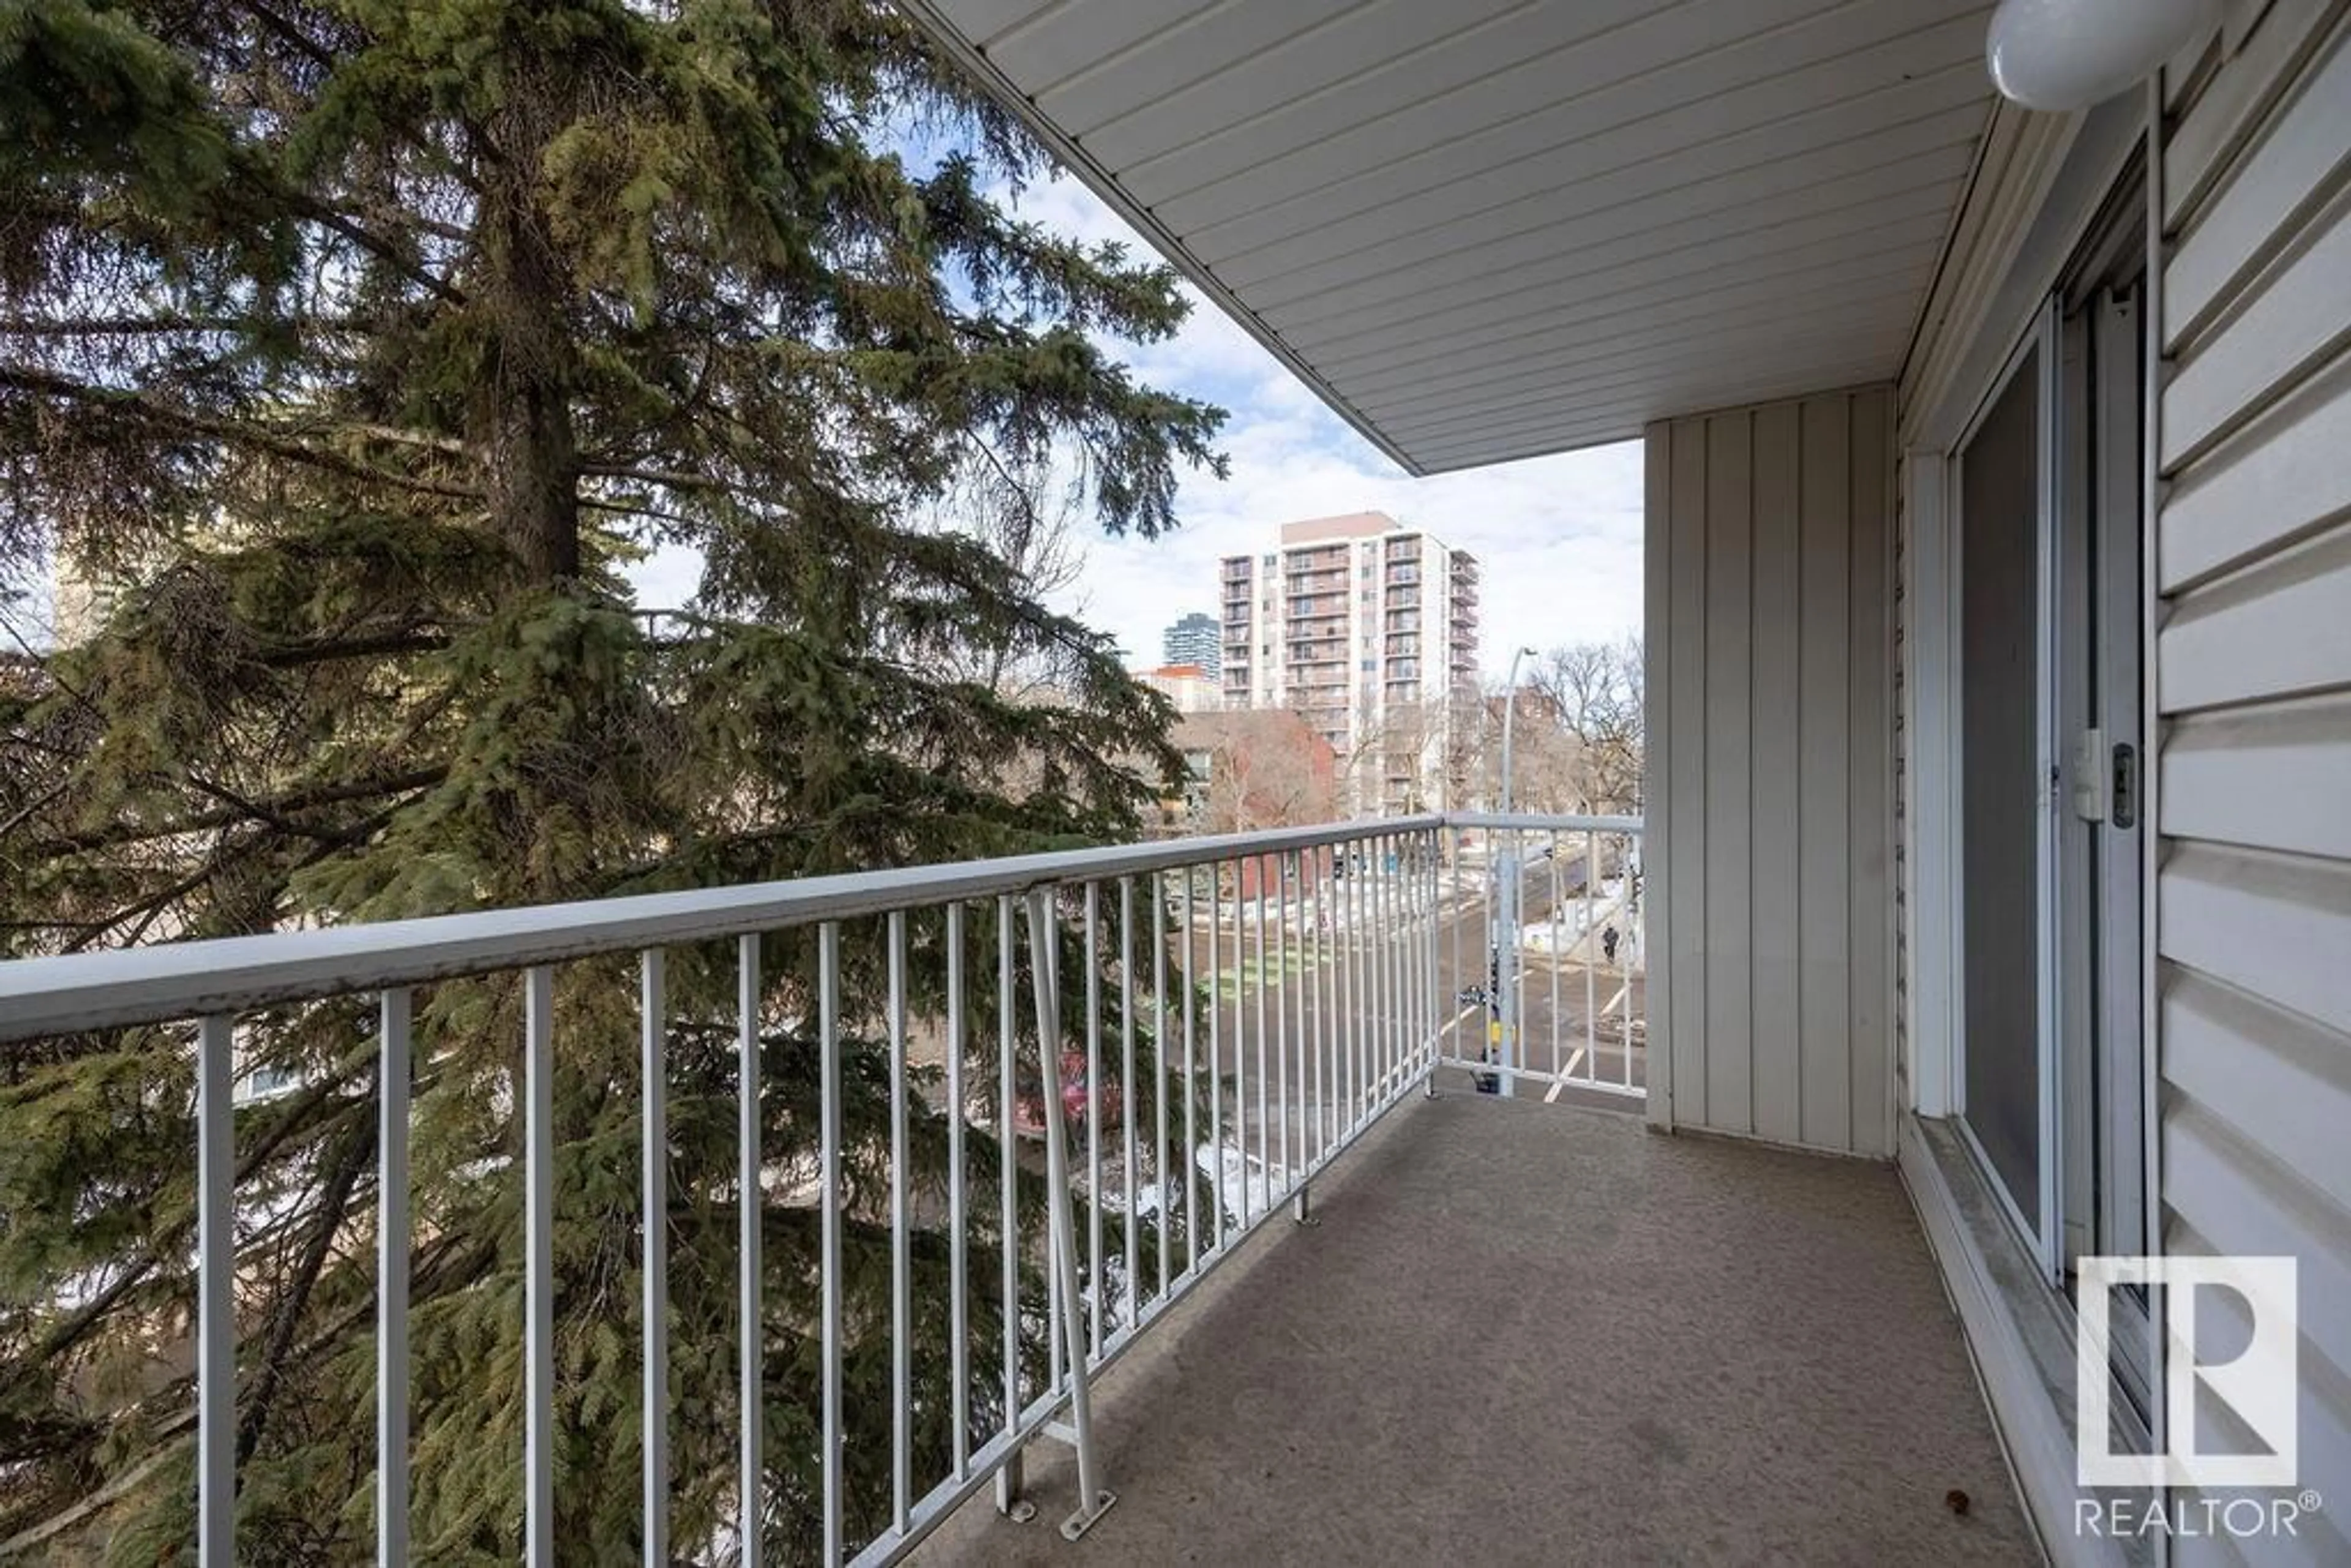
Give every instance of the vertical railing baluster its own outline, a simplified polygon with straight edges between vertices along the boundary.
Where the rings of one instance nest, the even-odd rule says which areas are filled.
[[[1407,904],[1407,915],[1401,936],[1401,951],[1406,977],[1405,1001],[1405,1068],[1399,1087],[1416,1076],[1425,1041],[1426,967],[1423,963],[1421,933],[1424,915],[1424,877],[1419,834],[1408,833],[1402,836],[1405,862],[1404,883]]]
[[[1183,1105],[1183,1153],[1180,1183],[1187,1253],[1186,1273],[1196,1272],[1200,1260],[1197,1190],[1196,974],[1196,932],[1195,926],[1195,866],[1185,869],[1181,900],[1181,934],[1182,1023],[1184,1039]],[[1208,964],[1211,991],[1209,1019],[1212,1043],[1217,1027],[1214,993],[1217,961],[1212,945]],[[1209,866],[1212,920],[1215,904],[1214,862]],[[1163,1194],[1163,1223],[1167,1200]]]
[[[1434,1036],[1431,1025],[1435,977],[1427,940],[1433,916],[1429,880],[1431,852],[1426,830],[1411,835],[1414,860],[1412,881],[1416,915],[1408,935],[1408,961],[1415,977],[1412,1030],[1415,1077],[1421,1075]]]
[[[1500,982],[1500,946],[1496,906],[1504,862],[1499,849],[1499,834],[1490,829],[1481,835],[1485,851],[1481,892],[1484,910],[1484,928],[1488,942],[1488,964],[1481,978],[1487,1004],[1479,1022],[1479,1058],[1490,1053],[1497,1070],[1507,1065],[1507,1021],[1503,1010],[1504,989]],[[1504,1095],[1512,1092],[1511,1082],[1504,1075],[1498,1085]]]
[[[1561,858],[1558,830],[1552,830],[1552,907],[1549,925],[1552,932],[1552,1078],[1567,1071],[1559,1050],[1559,967],[1568,960],[1568,947],[1561,947],[1561,936],[1566,936],[1566,923],[1562,918],[1566,912],[1559,889],[1559,862]]]
[[[640,1032],[642,1095],[641,1133],[642,1281],[641,1288],[642,1422],[641,1470],[643,1556],[647,1563],[669,1563],[669,1456],[667,1218],[667,1084],[665,1057],[665,955],[662,949],[648,949],[641,954]]]
[[[1416,1024],[1416,1075],[1432,1071],[1437,1036],[1437,956],[1433,942],[1437,910],[1434,878],[1436,849],[1434,830],[1425,829],[1416,835],[1416,890],[1421,915],[1415,927],[1413,965],[1419,977]]]
[[[1326,1114],[1322,1051],[1326,1013],[1322,1004],[1323,976],[1319,873],[1316,858],[1322,852],[1314,848],[1301,856],[1301,919],[1306,950],[1304,1000],[1310,1020],[1304,1033],[1307,1042],[1301,1058],[1300,1164],[1310,1167],[1328,1143],[1322,1134]],[[1311,1089],[1305,1081],[1311,1061]]]
[[[1168,1155],[1169,1121],[1167,1105],[1166,905],[1165,873],[1152,873],[1154,1027],[1153,1044],[1155,1124],[1153,1170],[1160,1195],[1155,1216],[1157,1234],[1157,1295],[1164,1301],[1169,1290],[1171,1234],[1169,1228],[1175,1196],[1169,1185]]]
[[[1289,966],[1292,950],[1289,915],[1292,857],[1286,853],[1275,857],[1277,894],[1274,925],[1276,953],[1275,973],[1279,977],[1275,998],[1276,1030],[1272,1075],[1273,1112],[1276,1123],[1272,1143],[1279,1165],[1267,1167],[1266,1207],[1276,1202],[1276,1186],[1271,1174],[1276,1167],[1281,1171],[1280,1187],[1286,1190],[1292,1181],[1289,1119],[1289,1093],[1293,1064],[1291,1058],[1293,1032],[1290,1022],[1299,993],[1289,983]],[[1267,1098],[1267,1086],[1260,1079],[1260,1121]]]
[[[902,1535],[911,1524],[913,1388],[912,1266],[908,1172],[910,1144],[905,1006],[906,921],[904,910],[891,910],[886,916],[888,1038],[890,1054],[891,1175],[889,1201],[892,1239],[893,1496],[894,1527]]]
[[[1053,1109],[1047,1117],[1045,1137],[1048,1175],[1049,1275],[1058,1282],[1066,1314],[1051,1325],[1064,1345],[1069,1366],[1070,1437],[1076,1454],[1081,1506],[1063,1526],[1064,1536],[1075,1539],[1114,1499],[1102,1487],[1092,1428],[1089,1358],[1083,1326],[1075,1315],[1080,1285],[1074,1219],[1070,1211],[1071,1179],[1065,1118],[1060,1114],[1062,1090],[1059,1069],[1063,1037],[1059,982],[1058,937],[1052,892],[1032,887],[1027,900],[1036,995],[1038,1033],[1045,1099]]]
[[[227,1017],[213,1016],[200,1021],[193,1076],[197,1148],[197,1249],[198,1553],[200,1568],[230,1568],[235,1550],[236,1379],[235,1310],[234,1022]]]
[[[1335,873],[1338,857],[1344,854],[1344,842],[1331,847],[1332,860],[1321,867],[1322,877],[1317,919],[1325,949],[1324,995],[1326,1079],[1322,1134],[1326,1150],[1339,1140],[1343,1126],[1345,1006],[1343,997],[1343,946],[1342,938],[1344,883]]]
[[[1392,1096],[1402,1067],[1405,1046],[1405,975],[1399,938],[1406,918],[1401,841],[1392,834],[1384,838],[1383,863],[1390,869],[1384,884],[1388,908],[1383,928],[1388,977],[1385,1011],[1387,1019],[1387,1053],[1383,1081],[1383,1097]]]
[[[1087,1312],[1089,1354],[1097,1357],[1102,1354],[1104,1330],[1105,1281],[1102,1195],[1101,1084],[1102,1071],[1100,901],[1100,883],[1092,880],[1085,883],[1083,928],[1085,979],[1087,1083],[1084,1101],[1086,1116],[1087,1220],[1086,1279],[1092,1301]]]
[[[1353,1122],[1358,1128],[1368,1120],[1377,1039],[1377,976],[1374,943],[1376,935],[1374,892],[1374,841],[1368,836],[1356,841],[1358,861],[1354,874],[1355,913],[1353,922],[1357,996],[1354,1012],[1357,1022],[1353,1080],[1354,1107]]]
[[[1017,1109],[1013,896],[1006,893],[997,899],[999,1079],[998,1155],[1002,1416],[1000,1430],[1008,1432],[1018,1426],[1021,1409],[1019,1369],[1019,1228],[1016,1142]],[[1019,1458],[1017,1453],[997,1478],[997,1500],[1000,1511],[1008,1511],[1019,1490]]]
[[[965,965],[965,906],[959,902],[946,905],[947,991],[946,1093],[948,1115],[951,1403],[953,1475],[959,1481],[967,1475],[970,1452],[970,1375],[968,1330],[968,1203],[965,1128],[967,1032]]]
[[[763,1562],[764,1501],[764,1398],[763,1244],[764,1218],[762,1082],[759,1024],[761,943],[755,932],[737,938],[738,1166],[738,1403],[739,1408],[738,1530],[745,1563]]]
[[[1445,829],[1434,826],[1429,831],[1427,882],[1428,918],[1425,933],[1426,960],[1429,976],[1428,1009],[1430,1092],[1435,1093],[1434,1070],[1441,1050],[1441,1031],[1453,1009],[1450,998],[1445,988],[1441,966],[1440,927],[1443,915],[1443,841]]]
[[[1630,981],[1632,949],[1640,939],[1642,925],[1637,900],[1636,868],[1638,836],[1627,836],[1619,851],[1619,876],[1623,885],[1627,919],[1619,946],[1614,978],[1619,987],[1622,1084],[1628,1090],[1633,1087],[1631,1055],[1634,1044]]]
[[[1528,838],[1524,829],[1516,834],[1517,850],[1512,858],[1516,880],[1510,942],[1516,979],[1512,992],[1520,1025],[1514,1037],[1519,1042],[1518,1055],[1520,1067],[1530,1072],[1538,1072],[1538,1055],[1533,1049],[1531,1031],[1525,1020],[1532,1016],[1533,978],[1529,971],[1530,954],[1524,940],[1525,927],[1530,924],[1528,912],[1531,884],[1540,881],[1535,862],[1527,856]]]
[[[1134,1127],[1134,1074],[1136,1051],[1134,972],[1134,879],[1123,875],[1119,883],[1121,1036],[1121,1079],[1118,1090],[1122,1145],[1124,1290],[1120,1321],[1130,1327],[1135,1323],[1142,1285],[1136,1201],[1138,1166]]]
[[[554,1143],[552,1093],[552,972],[540,965],[527,971],[525,993],[525,1182],[526,1186],[525,1446],[525,1561],[532,1568],[553,1568],[555,1551],[552,1487],[553,1434],[553,1332],[552,1225]]]
[[[1222,1054],[1222,1008],[1219,995],[1222,962],[1221,866],[1213,862],[1210,867],[1209,1019],[1210,1139],[1215,1151],[1215,1172],[1211,1186],[1211,1216],[1213,1226],[1209,1244],[1211,1253],[1222,1245],[1226,1227],[1224,1171]],[[1239,1051],[1240,988],[1238,929],[1239,862],[1236,861],[1234,1015],[1236,1055]]]
[[[1408,1079],[1416,1051],[1417,981],[1414,935],[1416,918],[1416,871],[1413,863],[1410,836],[1399,833],[1393,838],[1397,869],[1395,883],[1397,911],[1395,937],[1397,1042],[1395,1081],[1390,1092],[1399,1092]]]
[[[1450,922],[1451,972],[1445,1006],[1455,1058],[1476,1060],[1478,1051],[1463,1046],[1461,1036],[1462,1014],[1470,1010],[1459,998],[1466,988],[1462,948],[1463,929],[1468,922],[1468,900],[1459,899],[1460,907]],[[1448,827],[1445,830],[1447,852],[1450,859],[1456,894],[1464,874],[1461,831]],[[1482,1034],[1482,1019],[1478,1019],[1479,1031]],[[1440,887],[1440,904],[1444,889]]]
[[[1586,991],[1584,1015],[1586,1051],[1586,1076],[1596,1084],[1599,1081],[1595,951],[1599,945],[1599,932],[1595,929],[1597,883],[1600,877],[1597,831],[1586,829],[1586,864],[1584,873],[1584,917],[1582,946]]]
[[[1378,1042],[1371,1102],[1375,1104],[1385,1096],[1394,1051],[1394,971],[1392,937],[1393,890],[1387,870],[1388,841],[1383,834],[1374,841],[1374,857],[1376,871],[1373,883],[1374,963],[1379,994],[1374,1011]]]
[[[1351,995],[1348,1008],[1350,1032],[1348,1124],[1351,1130],[1361,1122],[1366,1102],[1366,1051],[1369,1033],[1369,990],[1366,980],[1366,954],[1364,948],[1367,859],[1364,848],[1366,839],[1350,840],[1348,850],[1352,862],[1348,881],[1349,894],[1348,939]]]
[[[1350,1000],[1350,943],[1353,936],[1348,925],[1348,899],[1351,881],[1340,873],[1349,845],[1343,842],[1334,847],[1334,862],[1329,894],[1331,905],[1331,934],[1333,951],[1331,992],[1333,1023],[1332,1045],[1332,1127],[1333,1140],[1346,1135],[1349,1119],[1349,1069],[1353,1011]]]
[[[840,925],[835,920],[821,923],[819,935],[820,1264],[822,1561],[829,1566],[841,1562],[843,1543],[842,1329],[841,1054],[839,1019]]]
[[[1411,890],[1410,874],[1405,864],[1405,841],[1400,835],[1391,835],[1390,843],[1395,869],[1393,880],[1393,928],[1391,937],[1395,1030],[1389,1092],[1392,1097],[1403,1085],[1408,1064],[1411,1019],[1409,944]]]
[[[1256,1012],[1255,1063],[1258,1097],[1255,1103],[1257,1162],[1253,1174],[1249,1162],[1249,1058],[1245,1051],[1236,1049],[1236,1122],[1242,1158],[1241,1222],[1246,1228],[1259,1205],[1259,1183],[1267,1175],[1264,1080],[1269,1027],[1264,856],[1255,857],[1257,895],[1254,905]]]
[[[412,998],[406,988],[382,992],[380,1003],[377,1346],[377,1552],[379,1563],[395,1564],[408,1562],[409,1451],[410,1106],[412,1078]]]

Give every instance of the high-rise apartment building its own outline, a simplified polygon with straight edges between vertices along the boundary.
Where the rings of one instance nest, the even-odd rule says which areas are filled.
[[[1453,764],[1474,730],[1479,664],[1478,566],[1474,558],[1382,513],[1365,512],[1285,524],[1273,551],[1224,558],[1220,570],[1223,682],[1228,707],[1285,707],[1300,713],[1337,752],[1351,810],[1395,811],[1450,807],[1461,783]]]
[[[1219,674],[1222,637],[1220,622],[1208,612],[1187,612],[1165,629],[1163,637],[1163,664],[1166,665],[1194,665],[1213,678]]]

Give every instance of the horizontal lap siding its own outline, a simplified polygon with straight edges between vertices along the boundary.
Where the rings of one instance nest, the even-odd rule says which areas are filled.
[[[1668,1061],[1671,1124],[1870,1156],[1890,1154],[1893,1051],[1892,401],[1886,389],[1866,389],[1692,416],[1650,427],[1647,560],[1652,753],[1646,797],[1652,803],[1651,991],[1655,1050]]]
[[[2166,1249],[2180,1252],[2289,1253],[2300,1260],[2301,1482],[2329,1500],[2351,1498],[2351,8],[2337,0],[2276,0],[2209,51],[2167,127],[2162,169],[2165,250],[2161,327],[2167,366],[2158,438],[2166,488],[2157,528],[2160,621],[2154,666],[2161,714],[2158,1048],[2163,1086],[2161,1157]],[[2264,1542],[2280,1562],[2351,1559],[2341,1515],[2329,1507],[2292,1543]],[[2179,1542],[2181,1563],[2234,1560],[2227,1541]]]

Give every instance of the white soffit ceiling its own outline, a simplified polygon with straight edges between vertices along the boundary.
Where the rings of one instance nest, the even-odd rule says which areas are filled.
[[[911,11],[1028,117],[1081,175],[1361,430],[1416,473],[1467,467],[1628,437],[1656,416],[1894,376],[1898,369],[1991,112],[1982,47],[1990,4],[1928,0],[905,0]]]

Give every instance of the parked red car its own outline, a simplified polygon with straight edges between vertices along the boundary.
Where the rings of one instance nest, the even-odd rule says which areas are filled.
[[[1082,1128],[1087,1116],[1089,1095],[1086,1055],[1082,1050],[1065,1050],[1061,1058],[1060,1075],[1064,1119]],[[1045,1132],[1043,1083],[1039,1076],[1024,1074],[1017,1081],[1014,1106],[1014,1131],[1022,1137],[1041,1137]],[[1102,1125],[1106,1129],[1121,1126],[1123,1107],[1117,1085],[1105,1082],[1099,1092]]]

